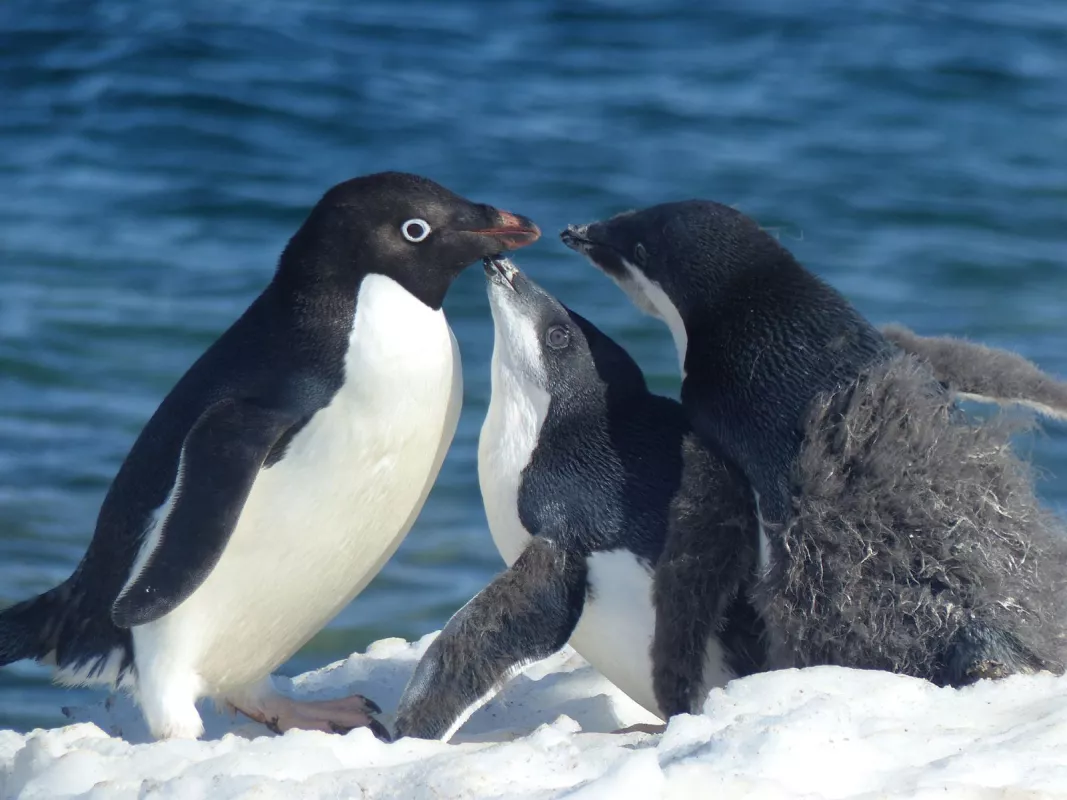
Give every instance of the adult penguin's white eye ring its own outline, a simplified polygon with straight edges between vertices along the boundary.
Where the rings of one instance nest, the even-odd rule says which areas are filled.
[[[545,336],[546,344],[553,349],[561,349],[565,347],[569,344],[569,332],[564,326],[558,325],[553,325],[547,329]]]
[[[418,218],[414,218],[406,221],[400,226],[401,232],[405,239],[413,243],[419,243],[426,239],[431,233],[431,228],[428,222]]]
[[[634,258],[637,264],[643,266],[647,260],[647,253],[646,249],[642,243],[637,243],[634,249]]]

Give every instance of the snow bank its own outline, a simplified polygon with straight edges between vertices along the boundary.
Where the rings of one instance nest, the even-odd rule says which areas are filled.
[[[1067,680],[1048,676],[1020,677],[957,691],[898,676],[825,667],[765,674],[738,681],[709,695],[703,716],[677,718],[662,736],[609,731],[653,719],[569,650],[529,671],[471,718],[452,744],[407,740],[387,746],[362,729],[342,736],[296,731],[276,738],[254,723],[206,712],[209,740],[148,743],[137,713],[124,699],[67,712],[76,723],[61,729],[23,735],[0,730],[0,798],[139,798],[150,799],[395,798],[694,798],[1008,798],[1067,797]],[[412,645],[395,639],[376,643],[366,653],[292,680],[291,691],[308,696],[361,692],[392,710],[416,661],[433,636]]]

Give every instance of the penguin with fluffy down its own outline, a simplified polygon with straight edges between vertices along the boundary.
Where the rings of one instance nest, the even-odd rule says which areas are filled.
[[[484,262],[495,327],[491,401],[479,445],[479,478],[493,540],[509,567],[454,615],[420,660],[398,705],[395,735],[449,740],[473,713],[527,667],[568,643],[635,701],[663,719],[682,713],[699,713],[709,689],[765,668],[763,627],[745,589],[751,585],[756,557],[755,508],[744,478],[694,435],[681,404],[649,393],[639,367],[621,347],[522,273],[508,258],[495,257]],[[923,337],[897,327],[882,331],[899,339],[904,350],[928,356],[937,376],[957,395],[996,397],[1000,402],[1034,404],[1052,411],[1055,390],[1065,388],[1016,356],[958,340]],[[991,357],[1013,364],[1014,381],[992,385],[980,366]],[[685,614],[690,641],[669,639],[677,627],[654,614],[656,606]],[[653,686],[677,688],[675,695],[654,695]],[[645,724],[626,729],[655,732],[659,726]]]
[[[672,332],[683,371],[682,400],[698,431],[740,468],[754,492],[760,524],[760,567],[751,596],[766,626],[771,669],[827,664],[894,671],[952,687],[1017,673],[1063,672],[1067,541],[1060,523],[1038,502],[1029,465],[1013,452],[1011,437],[1026,425],[1003,414],[982,423],[964,414],[955,403],[954,392],[1025,404],[1055,416],[1067,391],[1019,357],[947,340],[932,340],[908,353],[909,330],[878,331],[836,291],[804,268],[777,240],[733,208],[709,201],[687,201],[656,206],[565,230],[561,239],[612,278],[641,309],[663,320]],[[669,662],[693,615],[684,608],[697,575],[688,574],[658,586],[656,660]],[[660,671],[656,694],[672,694],[685,671]],[[696,537],[687,545],[698,551],[703,543]]]

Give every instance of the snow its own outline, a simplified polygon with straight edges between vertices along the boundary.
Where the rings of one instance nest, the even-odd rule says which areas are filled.
[[[136,709],[121,697],[67,712],[75,723],[61,729],[20,734],[0,730],[0,798],[100,800],[104,798],[266,800],[277,798],[584,798],[847,798],[1067,798],[1067,678],[1025,675],[955,691],[897,675],[826,667],[768,673],[736,681],[708,696],[703,715],[676,717],[662,735],[611,733],[618,728],[654,720],[569,650],[527,671],[472,717],[450,744],[413,740],[384,745],[363,728],[342,736],[297,730],[275,737],[256,724],[205,709],[207,740],[149,742]],[[394,639],[378,642],[365,653],[292,680],[288,690],[302,697],[361,692],[390,712],[432,634],[413,644]]]

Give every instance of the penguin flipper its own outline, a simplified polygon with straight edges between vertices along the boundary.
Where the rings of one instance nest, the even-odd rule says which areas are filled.
[[[263,406],[249,400],[225,399],[210,406],[193,425],[183,443],[175,484],[167,503],[166,514],[149,533],[127,582],[110,610],[113,623],[122,628],[149,623],[165,616],[193,593],[216,565],[237,522],[262,464],[283,433],[298,421],[299,415],[293,411]]]
[[[930,337],[920,336],[900,325],[887,325],[882,328],[882,333],[904,351],[927,361],[939,381],[948,385],[950,389],[962,398],[1001,405],[1022,405],[1045,417],[1067,422],[1067,384],[1042,371],[1034,363],[1012,352],[950,337]]]
[[[465,605],[451,619],[420,660],[400,700],[394,728],[394,739],[409,737],[447,740],[475,711],[491,699],[506,682],[533,663],[554,654],[564,646],[576,627],[584,602],[587,569],[584,558],[567,553],[554,542],[537,535],[511,567]]]

